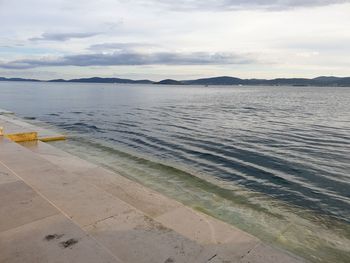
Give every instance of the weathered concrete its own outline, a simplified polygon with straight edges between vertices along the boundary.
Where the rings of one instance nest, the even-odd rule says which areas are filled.
[[[1,202],[0,213],[0,262],[153,262],[271,262],[301,262],[302,260],[279,250],[266,245],[256,238],[230,225],[198,212],[126,178],[78,158],[39,141],[17,144],[0,137],[0,198]],[[68,249],[62,249],[62,242],[72,239],[80,241]],[[44,239],[45,235],[55,236],[50,242]]]
[[[119,263],[123,262],[119,260],[97,242],[86,234],[82,229],[75,225],[68,219],[64,216],[59,214],[41,219],[0,233],[0,262],[5,263],[60,263],[75,262],[94,263],[98,262],[109,263]]]
[[[56,214],[58,214],[57,210],[22,181],[18,181],[10,183],[2,184],[0,186],[1,213],[0,222],[0,232],[14,228],[30,222]]]
[[[1,165],[0,166],[0,188],[2,184],[5,184],[15,182],[20,180],[20,179],[12,175],[6,168]],[[1,147],[0,149],[1,151]]]
[[[53,262],[57,263],[76,262],[113,262],[118,263],[122,262],[117,258],[108,250],[76,225],[51,203],[28,185],[2,163],[0,158],[0,258],[0,263],[6,263],[20,262],[22,263]],[[4,140],[0,138],[0,152],[4,153]]]
[[[279,262],[288,263],[294,263],[295,261],[296,260],[287,254],[281,251],[277,251],[277,250],[271,247],[264,244],[260,244],[257,246],[246,255],[240,262],[243,263],[259,263],[263,262],[274,263],[281,263]]]

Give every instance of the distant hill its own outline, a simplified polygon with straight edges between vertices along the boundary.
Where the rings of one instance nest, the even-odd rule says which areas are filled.
[[[51,82],[69,82],[88,83],[111,83],[130,84],[152,84],[153,82],[149,80],[133,80],[129,79],[113,78],[107,78],[94,77],[90,78],[83,78],[67,80],[60,79],[52,80],[48,81]]]
[[[350,87],[350,77],[343,78],[335,77],[318,77],[313,79],[301,78],[283,78],[269,79],[271,80],[265,79],[243,79],[232,77],[222,76],[224,77],[202,78],[204,79],[189,80],[183,81],[184,84],[195,85],[257,85],[280,86],[346,86]]]
[[[204,78],[192,80],[187,80],[179,81],[171,79],[166,79],[158,82],[154,82],[150,80],[136,80],[117,78],[105,78],[97,77],[73,79],[67,80],[61,79],[57,79],[41,82],[60,82],[83,83],[108,83],[131,84],[152,84],[175,85],[203,85],[207,86],[212,85],[248,85],[261,86],[265,85],[270,86],[339,86],[350,87],[350,77],[343,77],[345,78],[330,76],[323,76],[311,79],[303,78],[287,78],[265,79],[242,79],[234,77],[224,76],[219,76],[221,77]],[[0,81],[34,81],[38,82],[42,80],[18,78],[6,78],[0,77]]]
[[[243,86],[243,80],[238,78],[237,78],[225,76],[221,77],[206,78],[194,80],[182,81],[186,84],[191,85],[238,85],[242,84]]]
[[[8,78],[0,77],[0,81],[31,81],[38,82],[41,80],[32,79],[16,78]]]
[[[171,79],[167,79],[157,82],[153,83],[155,84],[166,85],[184,85],[184,83],[183,82]]]

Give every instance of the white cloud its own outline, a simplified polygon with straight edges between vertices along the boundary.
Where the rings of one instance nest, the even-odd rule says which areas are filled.
[[[234,0],[209,0],[205,1],[183,0],[176,1],[164,0],[102,0],[98,1],[88,0],[17,0],[13,1],[3,0],[0,3],[0,15],[1,19],[0,36],[1,43],[0,54],[3,67],[23,68],[18,71],[18,75],[24,74],[26,68],[37,67],[46,56],[52,58],[57,64],[41,63],[39,70],[66,74],[68,66],[72,74],[82,75],[86,72],[93,74],[92,67],[105,67],[104,74],[112,74],[122,68],[121,72],[127,75],[128,71],[143,75],[142,70],[148,74],[164,74],[164,77],[194,75],[208,75],[211,71],[217,75],[235,75],[243,77],[273,77],[281,74],[285,76],[312,76],[325,74],[324,69],[339,75],[350,75],[350,71],[345,58],[350,57],[350,4],[346,1],[256,0],[252,1]],[[234,54],[236,60],[211,58],[209,54]],[[105,61],[105,63],[73,63],[72,58],[85,58],[85,61]],[[116,64],[116,55],[110,55],[117,51],[127,55],[122,64],[120,53]],[[237,58],[244,59],[249,58],[249,63],[237,64]],[[160,54],[167,54],[167,62],[160,63]],[[205,54],[206,59],[197,58],[193,64],[195,54]],[[139,62],[130,63],[130,54]],[[115,62],[108,66],[111,57]],[[35,68],[26,71],[36,72]],[[175,55],[177,59],[168,59]],[[11,70],[12,76],[17,70]],[[99,60],[94,56],[101,55]],[[174,70],[168,70],[173,66]]]
[[[242,0],[179,0],[175,1],[171,0],[157,0],[151,1],[137,0],[141,3],[146,4],[150,4],[159,3],[162,7],[169,8],[179,10],[205,10],[226,11],[227,9],[231,10],[254,9],[269,9],[267,10],[276,9],[274,10],[283,9],[298,8],[302,7],[323,6],[345,3],[350,2],[347,0],[248,0],[250,1]]]
[[[101,54],[103,53],[91,54],[73,55],[54,58],[28,59],[15,60],[3,63],[0,62],[0,68],[13,69],[27,69],[39,67],[64,66],[104,66],[133,65],[212,65],[239,64],[248,64],[256,62],[250,55],[241,55],[229,53],[208,53],[204,52],[186,53],[175,53],[167,52],[149,53],[127,52],[116,52],[109,54]]]
[[[68,32],[66,33],[43,33],[41,36],[37,37],[30,38],[29,40],[34,41],[66,41],[71,39],[75,39],[88,38],[101,34],[101,32],[78,32],[72,33]]]

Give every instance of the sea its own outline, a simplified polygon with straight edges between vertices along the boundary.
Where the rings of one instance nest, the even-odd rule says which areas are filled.
[[[342,87],[242,86],[183,86],[119,84],[24,82],[0,82],[0,108],[12,111],[18,116],[30,122],[68,134],[68,141],[51,144],[82,158],[98,164],[177,200],[197,210],[215,217],[248,232],[266,242],[301,256],[312,262],[350,262],[350,88]]]

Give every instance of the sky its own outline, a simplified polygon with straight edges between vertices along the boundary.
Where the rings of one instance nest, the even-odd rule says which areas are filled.
[[[181,80],[217,76],[232,76],[244,78],[259,78],[337,76],[350,76],[350,0],[212,0],[43,0],[0,0],[0,77],[19,77],[43,79],[91,77],[93,76],[159,80],[169,78]]]

